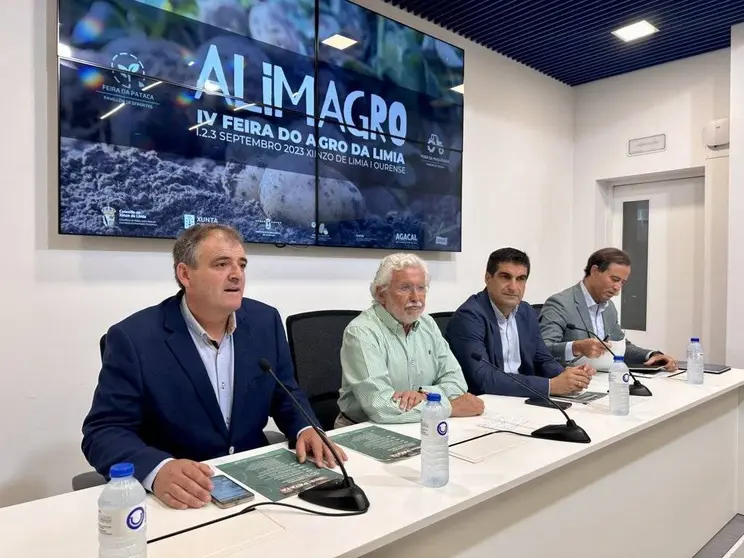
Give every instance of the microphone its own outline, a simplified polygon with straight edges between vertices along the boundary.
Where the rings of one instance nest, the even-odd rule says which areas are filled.
[[[636,396],[652,396],[652,393],[649,388],[640,382],[629,369],[628,371],[634,382],[629,388],[629,394]],[[609,346],[592,331],[588,329],[580,328],[571,323],[566,324],[566,328],[570,330],[576,330],[584,332],[600,341],[605,348],[614,356],[616,356]]]
[[[591,439],[584,429],[577,425],[560,406],[559,406],[549,397],[518,379],[517,375],[504,372],[477,352],[472,352],[471,356],[475,361],[487,364],[499,373],[503,374],[510,379],[547,402],[562,413],[566,419],[566,425],[561,424],[547,425],[536,430],[531,433],[532,437],[557,441],[561,441],[579,443],[590,443]]]
[[[364,492],[346,472],[343,462],[326,436],[316,425],[314,420],[312,419],[286,386],[276,375],[272,369],[270,362],[264,358],[260,358],[259,365],[262,371],[271,375],[291,399],[294,404],[321,439],[325,446],[329,449],[339,466],[343,475],[343,479],[333,479],[299,493],[298,497],[311,503],[321,506],[340,510],[366,512],[370,504]]]

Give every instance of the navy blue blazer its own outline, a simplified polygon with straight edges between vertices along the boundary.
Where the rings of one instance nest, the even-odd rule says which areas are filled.
[[[503,370],[503,351],[498,323],[486,289],[468,298],[456,311],[448,323],[445,337],[461,366],[471,393],[476,395],[485,394],[532,397],[534,394],[503,375],[495,371],[486,363],[476,361],[471,357],[471,353],[479,353]],[[536,313],[527,303],[523,303],[515,313],[519,337],[521,365],[519,369],[520,381],[545,394],[549,395],[549,378],[553,378],[563,371],[563,367],[551,354],[542,340]]]
[[[138,312],[110,328],[107,334],[103,363],[91,408],[83,424],[82,450],[89,463],[101,474],[107,477],[110,465],[125,461],[134,463],[136,478],[141,481],[164,459],[170,457],[202,461],[236,452],[252,449],[268,444],[263,430],[270,415],[290,441],[308,424],[273,378],[259,369],[259,358],[268,359],[274,371],[313,417],[306,398],[295,381],[289,348],[279,313],[275,308],[250,299],[244,299],[236,314],[237,327],[234,334],[234,374],[231,425],[227,428],[208,375],[181,313],[179,293],[157,305]]]

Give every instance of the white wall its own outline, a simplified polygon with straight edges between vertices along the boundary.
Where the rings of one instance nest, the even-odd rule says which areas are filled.
[[[706,151],[702,141],[702,129],[709,120],[729,116],[730,53],[727,49],[575,87],[576,120],[575,169],[575,200],[577,214],[593,215],[599,196],[596,180],[656,173],[701,166],[705,164]],[[594,219],[574,222],[575,260],[579,266],[595,246],[595,238],[604,232],[603,217],[598,211]],[[626,155],[627,141],[632,138],[643,137],[663,133],[667,134],[667,150],[659,153],[630,157]]]
[[[721,270],[726,269],[728,229],[728,151],[713,153],[705,147],[702,138],[703,128],[710,120],[729,116],[730,74],[731,52],[727,49],[591,83],[575,88],[575,172],[573,239],[573,263],[578,274],[592,250],[612,244],[606,224],[609,188],[596,182],[612,183],[627,177],[669,176],[674,173],[696,168],[705,174],[705,241],[703,321],[702,335],[708,355],[714,359],[724,359],[725,353],[727,276]],[[631,157],[627,155],[627,140],[664,133],[667,137],[667,151]]]
[[[0,440],[4,449],[0,461],[0,506],[69,490],[72,475],[88,469],[79,449],[81,422],[88,408],[99,369],[98,338],[113,323],[144,306],[155,304],[175,290],[170,274],[169,242],[59,237],[56,233],[56,178],[54,86],[55,25],[51,0],[26,0],[5,11],[0,22],[0,51],[10,53],[0,64],[7,81],[0,91],[4,117],[0,168],[4,169],[0,194],[0,237],[5,239],[4,268],[0,278],[3,323],[0,327]],[[463,253],[454,255],[429,255],[433,277],[429,311],[452,309],[481,286],[486,256],[495,248],[511,244],[529,251],[535,265],[527,300],[540,301],[572,279],[575,273],[565,255],[571,238],[573,172],[573,101],[571,89],[533,71],[374,0],[360,3],[465,47],[467,65],[463,205]],[[314,308],[364,308],[368,303],[367,287],[383,251],[248,247],[247,295],[277,306],[283,316]]]
[[[742,246],[744,239],[744,221],[742,217],[744,210],[744,24],[740,24],[732,28],[731,45],[731,146],[729,208],[730,221],[728,242],[729,252],[728,279],[730,287],[728,294],[727,319],[727,362],[733,366],[744,367],[744,292],[741,287],[744,276],[744,250]]]

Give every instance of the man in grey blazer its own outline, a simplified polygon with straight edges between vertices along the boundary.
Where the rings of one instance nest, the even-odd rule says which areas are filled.
[[[572,324],[579,328],[590,330],[609,344],[623,339],[624,334],[619,324],[617,310],[611,299],[617,295],[629,278],[631,262],[627,253],[615,248],[603,248],[593,253],[588,259],[582,282],[550,297],[543,306],[539,320],[542,338],[554,357],[565,366],[581,357],[598,358],[606,349],[599,340],[578,329],[568,329],[567,325]],[[670,371],[677,369],[676,360],[660,351],[645,349],[634,345],[626,338],[625,360],[627,365],[637,365],[641,364],[663,366]]]

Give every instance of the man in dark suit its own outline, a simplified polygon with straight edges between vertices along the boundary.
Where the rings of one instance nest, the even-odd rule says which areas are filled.
[[[561,395],[579,391],[588,386],[594,370],[586,366],[564,369],[550,353],[541,338],[536,314],[529,304],[521,304],[530,270],[530,260],[524,252],[511,248],[503,248],[492,253],[489,258],[485,276],[486,289],[470,297],[458,309],[448,323],[446,337],[454,354],[460,363],[471,392],[477,395],[486,393],[490,394],[526,397],[534,397],[534,393],[510,380],[504,373],[520,374],[520,381],[545,394]],[[498,367],[499,373],[485,363],[476,361],[471,357],[474,352],[480,354]]]
[[[84,420],[82,449],[90,464],[104,476],[116,462],[129,461],[135,465],[135,476],[165,504],[180,509],[200,507],[210,501],[212,469],[201,461],[266,445],[263,430],[270,415],[289,440],[295,440],[298,459],[303,462],[309,453],[320,467],[324,462],[335,467],[333,457],[278,384],[259,368],[259,359],[267,358],[278,376],[312,416],[307,400],[295,381],[291,359],[281,319],[276,309],[254,300],[243,298],[246,258],[241,235],[229,226],[208,224],[189,228],[176,240],[173,251],[175,277],[182,291],[157,305],[138,312],[108,329],[102,367],[89,415]]]

